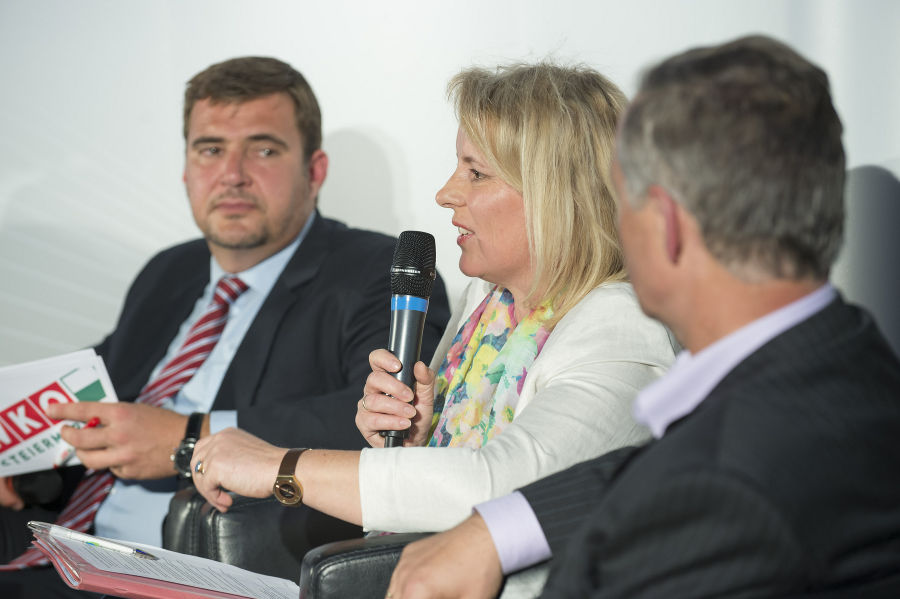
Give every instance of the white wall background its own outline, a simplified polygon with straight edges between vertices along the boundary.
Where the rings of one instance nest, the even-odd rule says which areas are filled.
[[[445,97],[446,80],[464,66],[550,58],[593,65],[633,94],[640,69],[674,52],[758,31],[785,40],[829,71],[838,108],[845,123],[850,166],[879,165],[900,176],[900,6],[895,0],[653,0],[383,1],[276,2],[143,0],[2,0],[0,6],[0,363],[4,365],[93,345],[114,325],[126,287],[142,264],[157,250],[196,235],[182,188],[181,96],[186,79],[211,63],[239,55],[272,55],[291,63],[308,77],[323,107],[325,141],[333,165],[319,202],[322,212],[356,225],[395,234],[408,228],[434,232],[438,242],[438,265],[454,293],[463,285],[449,214],[433,203],[434,194],[454,167],[455,120]]]

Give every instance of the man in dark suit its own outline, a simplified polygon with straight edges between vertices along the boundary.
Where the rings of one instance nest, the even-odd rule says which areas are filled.
[[[620,127],[614,176],[619,204],[619,226],[630,274],[644,311],[667,323],[686,348],[668,374],[638,395],[634,414],[657,438],[644,447],[625,449],[582,464],[477,508],[477,513],[453,530],[407,547],[392,578],[389,598],[493,596],[500,588],[503,576],[552,557],[545,597],[768,597],[779,596],[900,597],[900,365],[867,312],[845,303],[826,279],[842,239],[844,160],[839,119],[832,105],[826,74],[783,44],[758,36],[677,55],[648,72]]]
[[[268,58],[240,58],[213,65],[190,80],[185,95],[184,130],[186,145],[185,183],[195,221],[205,237],[164,251],[149,261],[129,290],[116,330],[96,348],[104,360],[121,403],[113,404],[83,403],[57,407],[52,417],[83,421],[99,419],[98,428],[63,428],[63,438],[74,445],[84,466],[116,475],[106,497],[84,519],[99,535],[161,545],[161,524],[176,484],[176,469],[187,477],[194,440],[229,426],[238,426],[274,443],[298,442],[314,447],[359,448],[365,443],[355,426],[356,405],[369,372],[368,353],[386,344],[389,327],[389,271],[396,239],[384,235],[350,228],[317,214],[316,202],[329,162],[321,147],[321,120],[316,98],[301,74],[283,62]],[[426,356],[433,352],[450,314],[443,286],[439,281],[431,299],[422,350]],[[240,279],[215,340],[197,330],[221,292],[216,283],[233,275]],[[54,590],[32,587],[43,574],[58,580],[54,571],[0,573],[2,596],[49,596]],[[27,547],[24,519],[52,516],[55,510],[2,510],[3,531],[22,541],[8,549],[4,561],[15,557]],[[170,370],[184,378],[150,402],[148,390]],[[67,469],[64,496],[89,478],[80,469]],[[194,345],[209,344],[196,364],[180,372]],[[5,507],[22,508],[25,501],[3,484]],[[83,516],[66,516],[76,503],[74,498],[62,512],[72,523]],[[51,499],[52,509],[65,506],[65,499]]]

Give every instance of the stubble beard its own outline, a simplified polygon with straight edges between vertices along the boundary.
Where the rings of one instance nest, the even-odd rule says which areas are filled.
[[[239,235],[231,234],[226,231],[219,231],[215,225],[209,225],[204,233],[204,237],[210,243],[223,248],[232,250],[251,249],[260,247],[266,244],[269,240],[271,236],[269,231],[265,226],[261,226],[258,230],[248,230]]]
[[[237,198],[245,200],[251,200],[259,212],[259,201],[255,196],[245,193],[232,191],[220,195],[213,204],[213,209],[208,215],[209,219],[203,228],[203,234],[208,243],[227,249],[233,250],[252,249],[265,245],[271,239],[271,234],[264,220],[259,221],[258,228],[247,228],[253,226],[252,220],[242,215],[225,216],[215,215],[215,204],[220,200],[231,198]]]

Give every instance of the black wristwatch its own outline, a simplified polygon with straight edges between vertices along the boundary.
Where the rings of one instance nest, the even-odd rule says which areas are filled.
[[[173,453],[170,457],[176,470],[180,478],[191,478],[191,461],[194,448],[200,437],[204,417],[206,413],[195,412],[189,415],[185,436]]]

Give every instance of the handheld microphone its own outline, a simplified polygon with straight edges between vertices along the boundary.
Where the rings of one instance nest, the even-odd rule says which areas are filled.
[[[391,320],[389,342],[389,349],[401,363],[401,369],[392,375],[411,388],[415,389],[414,366],[419,359],[428,303],[436,276],[435,265],[436,255],[434,237],[430,234],[419,231],[404,231],[399,235],[390,272],[391,295]],[[379,431],[385,442],[385,447],[399,447],[408,435],[408,430],[396,431]]]

